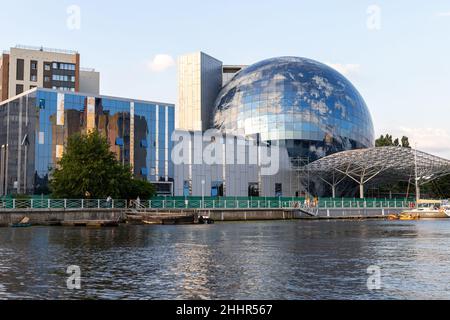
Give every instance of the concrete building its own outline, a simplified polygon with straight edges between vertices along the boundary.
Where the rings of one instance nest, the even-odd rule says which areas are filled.
[[[261,155],[267,152],[267,145],[258,145],[256,141],[232,136],[219,136],[207,142],[202,132],[188,132],[175,131],[176,136],[182,136],[188,150],[187,154],[183,154],[183,163],[174,163],[175,180],[174,185],[174,196],[183,196],[232,197],[262,196],[267,197],[296,196],[305,194],[305,189],[299,180],[300,176],[293,172],[286,148],[279,148],[279,155],[272,155],[270,165],[265,165]],[[205,160],[208,153],[207,148],[215,144],[215,154],[217,161]],[[177,147],[174,146],[174,155],[178,156]],[[274,172],[269,169],[272,164]],[[171,160],[177,162],[175,158]]]
[[[75,92],[79,92],[82,87],[84,91],[94,94],[99,94],[99,73],[92,70],[85,70],[81,71],[80,64],[80,54],[75,51],[43,48],[43,47],[17,46],[2,54],[0,64],[0,97],[2,101],[13,97],[36,87]]]
[[[247,67],[248,66],[242,65],[225,65],[223,66],[222,77],[222,87],[223,87],[229,83],[237,73],[238,73]]]
[[[202,52],[199,52],[191,54],[185,55],[179,57],[177,62],[178,70],[178,98],[176,106],[176,127],[179,129],[195,131],[204,131],[211,127],[214,101],[222,87],[222,62]]]
[[[93,69],[84,68],[80,68],[80,83],[79,92],[87,93],[97,95],[100,93],[100,73]]]

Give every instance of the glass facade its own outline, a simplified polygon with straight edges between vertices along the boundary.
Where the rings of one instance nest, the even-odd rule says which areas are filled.
[[[174,130],[174,105],[98,96],[94,96],[43,89],[36,89],[35,91],[4,103],[0,105],[0,118],[2,122],[0,129],[0,191],[2,195],[15,193],[24,194],[39,194],[48,192],[49,175],[62,156],[67,139],[70,135],[80,132],[85,133],[95,128],[106,136],[114,153],[121,162],[132,166],[136,178],[156,182],[172,182],[174,173],[173,165],[169,158],[172,149],[171,136]]]
[[[258,136],[263,141],[278,141],[281,146],[286,146],[291,157],[308,157],[312,160],[340,151],[358,148],[372,147],[374,143],[374,129],[370,113],[363,99],[356,89],[347,79],[330,67],[309,59],[293,57],[283,57],[265,60],[246,68],[237,74],[221,91],[215,103],[214,125],[226,133]]]

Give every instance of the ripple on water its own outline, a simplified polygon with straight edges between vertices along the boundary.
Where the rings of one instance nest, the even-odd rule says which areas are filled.
[[[275,222],[221,223],[208,226],[126,226],[115,229],[35,228],[20,230],[2,229],[0,235],[0,299],[22,298],[79,299],[449,299],[450,221],[429,221],[390,223],[383,221],[305,221]],[[82,271],[82,289],[78,291],[68,290],[66,284],[67,277],[66,270],[69,265],[79,265]],[[367,290],[367,268],[374,264],[381,268],[381,290],[373,291]]]

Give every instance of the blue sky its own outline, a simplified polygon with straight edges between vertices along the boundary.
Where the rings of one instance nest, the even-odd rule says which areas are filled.
[[[175,0],[153,1],[87,1],[83,0],[63,1],[40,0],[32,1],[15,0],[3,4],[0,13],[0,48],[6,49],[17,44],[31,45],[78,50],[81,54],[83,67],[94,67],[101,72],[101,92],[105,94],[176,103],[176,68],[170,64],[170,56],[174,59],[180,54],[202,50],[228,64],[251,64],[270,57],[291,55],[307,57],[330,64],[346,75],[355,85],[365,99],[373,116],[377,135],[386,132],[410,136],[420,149],[450,158],[450,4],[448,0],[415,1],[397,0],[374,1],[356,0],[327,1],[249,0],[181,1]],[[73,5],[80,9],[79,28],[69,28],[67,24],[74,26],[71,14],[66,10]],[[158,69],[148,67],[157,55],[166,55]]]

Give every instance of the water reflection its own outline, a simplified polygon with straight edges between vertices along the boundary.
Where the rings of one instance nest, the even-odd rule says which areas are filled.
[[[448,283],[450,279],[449,221],[392,222],[376,221],[351,222],[347,221],[301,221],[293,222],[231,223],[206,226],[130,226],[113,229],[54,228],[0,229],[0,299],[9,298],[102,299],[379,299],[383,298],[394,299],[450,298]],[[66,268],[70,265],[80,265],[82,272],[82,291],[71,291],[66,288]],[[375,292],[367,290],[367,266],[378,265],[382,270],[382,289]]]

